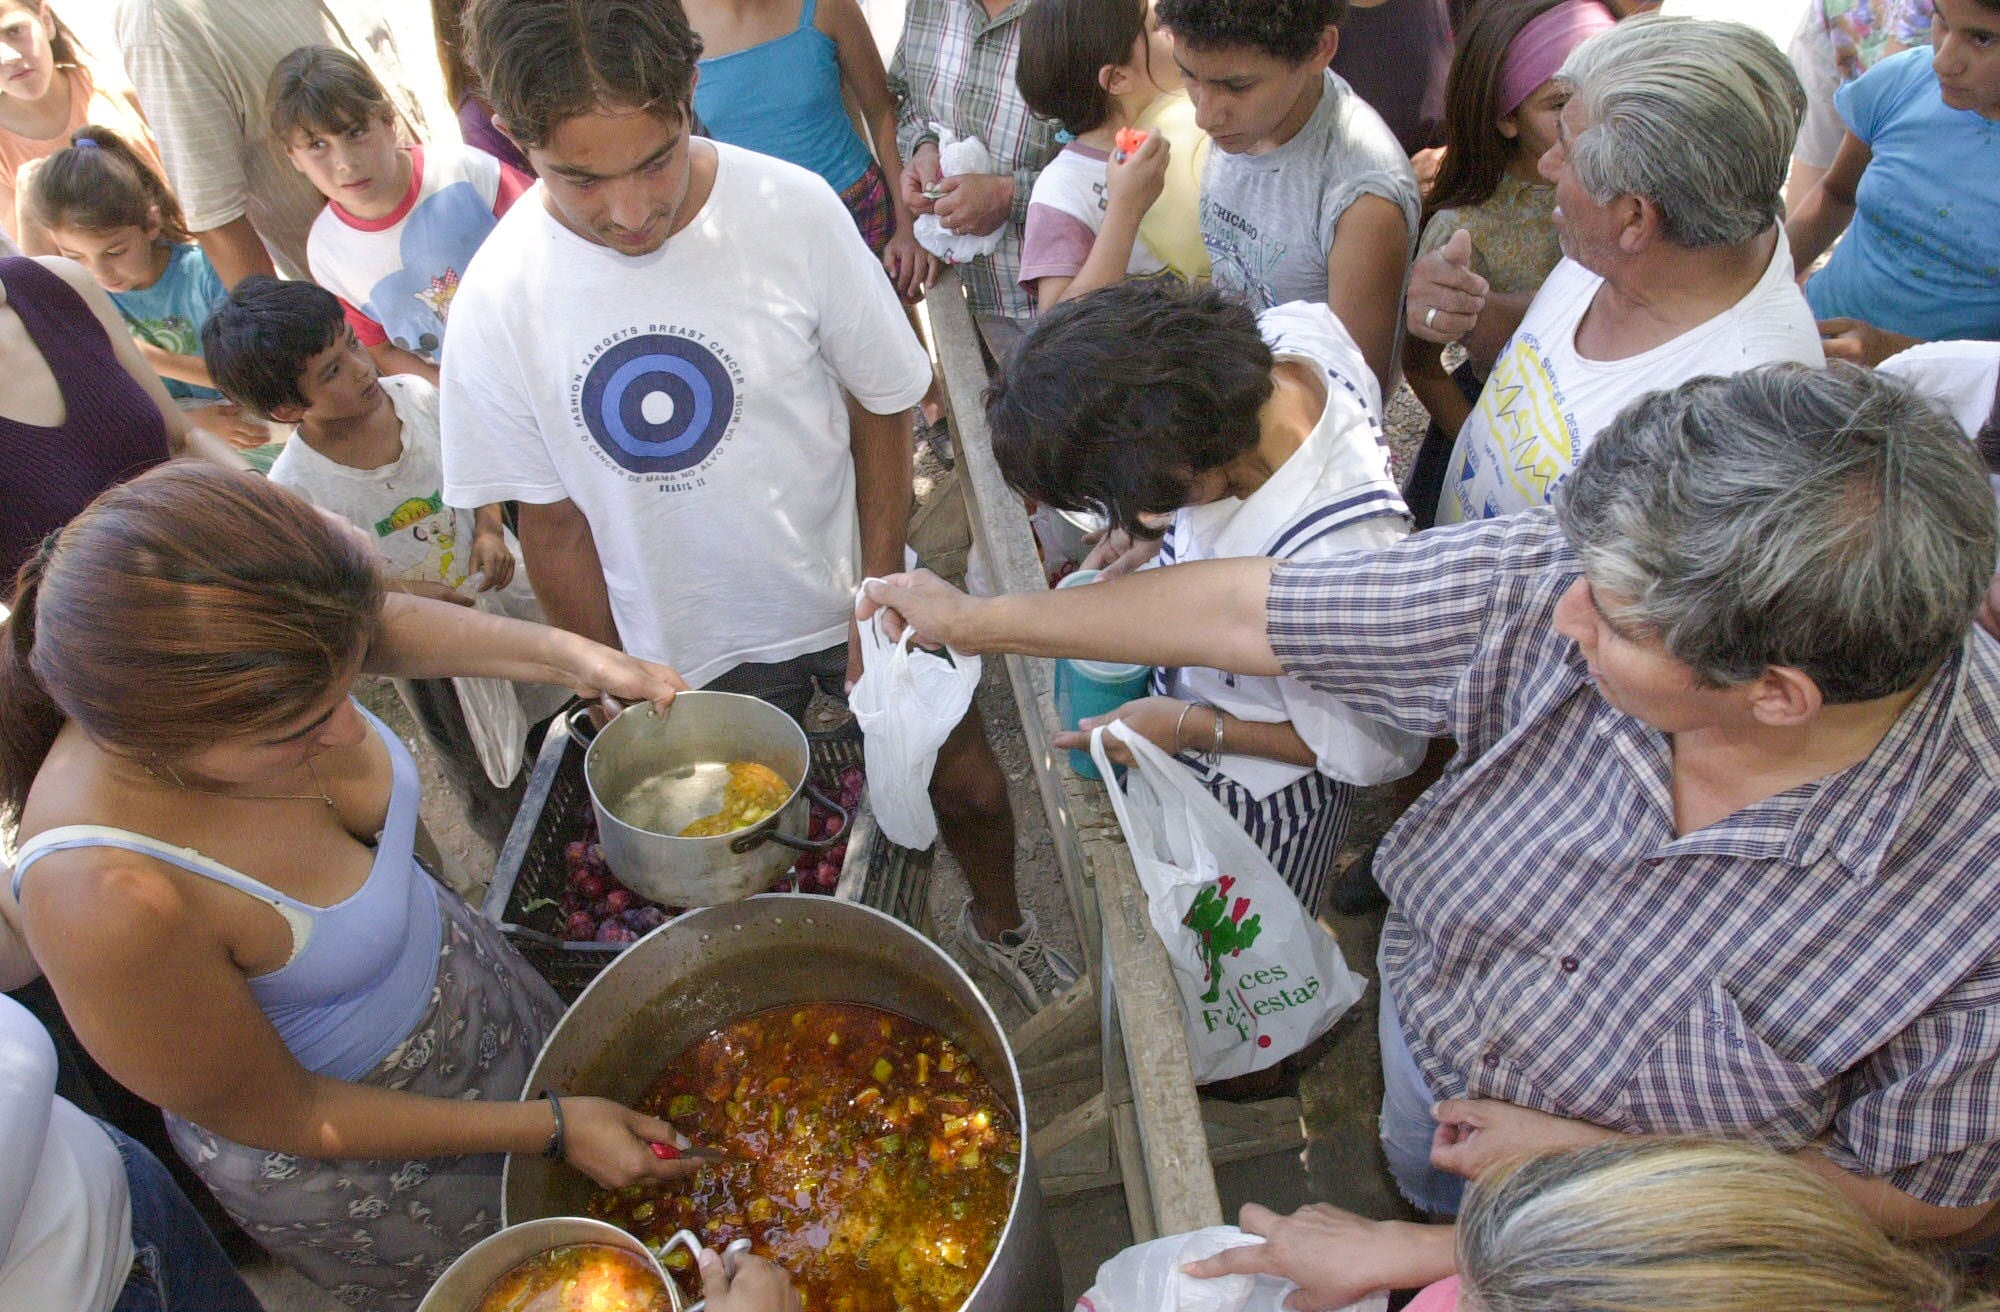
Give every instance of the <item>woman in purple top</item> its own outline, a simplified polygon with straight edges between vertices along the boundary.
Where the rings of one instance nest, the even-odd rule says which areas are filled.
[[[175,456],[197,454],[234,468],[248,467],[219,437],[191,426],[141,356],[115,307],[78,264],[57,257],[33,258],[0,257],[0,359],[8,363],[0,373],[0,570],[0,580],[10,580],[47,534],[62,526],[102,491]]]

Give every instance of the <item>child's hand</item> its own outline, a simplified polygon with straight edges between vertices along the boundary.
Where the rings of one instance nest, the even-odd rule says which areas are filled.
[[[907,303],[916,303],[935,282],[942,267],[936,258],[916,241],[912,229],[900,226],[883,253],[883,265],[899,295]]]
[[[471,549],[469,575],[485,575],[479,591],[491,591],[506,586],[512,579],[515,568],[514,558],[506,546],[501,532],[493,529],[475,530]]]
[[[1107,206],[1143,215],[1163,193],[1170,146],[1164,134],[1155,132],[1148,135],[1135,152],[1114,151],[1107,165]]]
[[[223,401],[190,409],[186,414],[190,423],[220,436],[236,449],[247,450],[265,445],[271,438],[269,426],[234,403]]]

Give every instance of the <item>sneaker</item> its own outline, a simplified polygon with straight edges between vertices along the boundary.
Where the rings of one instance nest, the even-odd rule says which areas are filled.
[[[925,419],[921,406],[914,409],[915,431],[916,438],[925,444],[942,467],[948,470],[955,468],[955,455],[953,449],[948,415],[942,413],[936,421]]]
[[[957,938],[962,946],[1012,987],[1030,1013],[1038,1011],[1077,982],[1080,973],[1074,963],[1043,939],[1035,912],[1027,911],[1019,928],[1003,932],[997,942],[980,935],[972,918],[972,898],[965,899],[957,924]]]

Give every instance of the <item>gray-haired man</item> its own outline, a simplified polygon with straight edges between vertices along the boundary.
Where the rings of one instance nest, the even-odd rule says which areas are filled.
[[[1565,254],[1509,336],[1503,307],[1484,305],[1483,280],[1439,252],[1419,262],[1407,300],[1408,329],[1422,338],[1444,342],[1472,334],[1506,340],[1450,459],[1436,517],[1443,524],[1511,513],[1542,504],[1599,431],[1637,395],[1700,375],[1730,373],[1775,360],[1823,364],[1817,327],[1797,287],[1779,220],[1781,192],[1805,98],[1794,70],[1770,39],[1742,24],[1650,16],[1627,20],[1576,48],[1558,76],[1574,89],[1540,171],[1556,185],[1555,223]]]
[[[1801,1158],[1892,1230],[1929,1237],[1962,1234],[1986,1221],[2000,1195],[2000,880],[2000,647],[1971,628],[2000,540],[1994,505],[1972,450],[1951,418],[1898,382],[1857,369],[1777,365],[1655,393],[1628,409],[1584,455],[1549,509],[1426,533],[1384,550],[1309,564],[1243,559],[1178,566],[1042,596],[970,600],[923,574],[870,585],[870,599],[952,646],[1290,675],[1403,732],[1456,739],[1458,754],[1381,844],[1375,866],[1394,903],[1382,935],[1383,1140],[1399,1184],[1426,1210],[1454,1211],[1459,1181],[1502,1159],[1621,1133],[1692,1134],[1754,1141]]]

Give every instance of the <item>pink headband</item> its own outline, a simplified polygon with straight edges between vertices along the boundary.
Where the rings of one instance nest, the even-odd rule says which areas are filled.
[[[1502,66],[1500,116],[1512,113],[1542,85],[1555,76],[1572,51],[1589,38],[1615,25],[1616,19],[1596,0],[1567,0],[1526,23],[1509,45]]]

